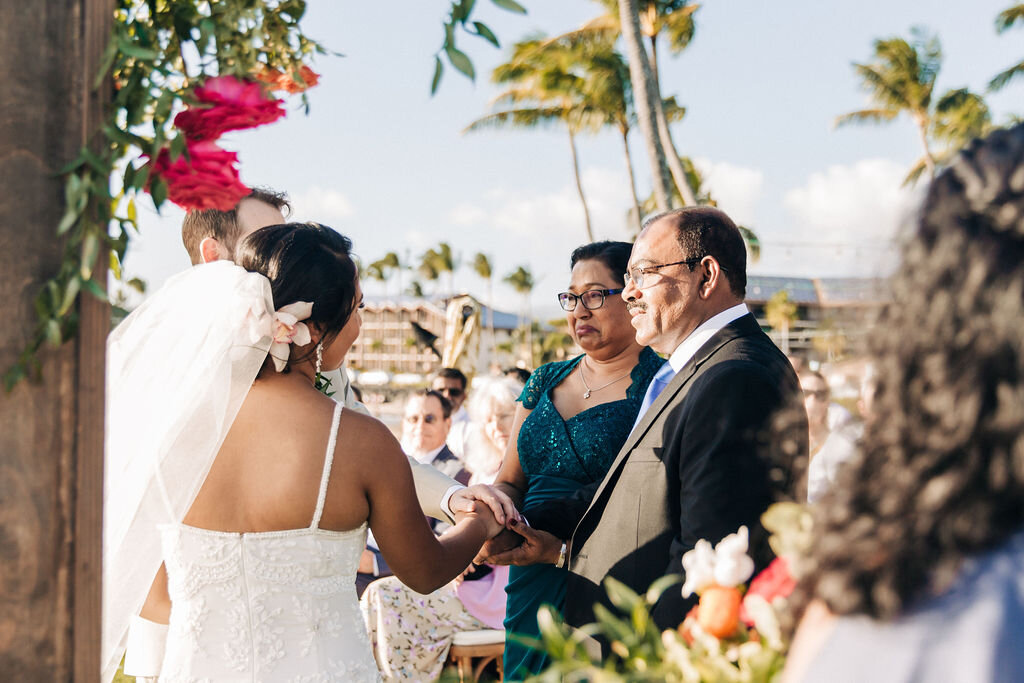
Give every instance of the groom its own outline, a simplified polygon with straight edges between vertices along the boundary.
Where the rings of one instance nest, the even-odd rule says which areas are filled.
[[[593,621],[593,604],[610,605],[601,582],[609,575],[642,594],[657,577],[683,573],[681,557],[702,538],[714,543],[744,524],[751,530],[751,554],[759,570],[772,558],[759,517],[773,501],[787,494],[792,483],[791,462],[807,453],[807,428],[798,381],[789,362],[764,333],[744,302],[746,250],[736,225],[721,211],[708,207],[694,207],[658,214],[647,221],[633,248],[623,294],[638,341],[669,357],[650,386],[634,428],[600,484],[569,499],[549,502],[523,511],[532,528],[522,528],[523,544],[492,559],[519,564],[546,562],[569,569],[564,618],[575,627]],[[660,628],[676,627],[694,602],[682,597],[678,584],[664,591],[651,613]],[[778,431],[778,419],[789,419],[784,431]]]
[[[285,194],[262,188],[256,188],[231,211],[221,211],[213,209],[188,211],[182,224],[182,239],[193,265],[220,260],[234,260],[236,248],[246,237],[262,227],[284,223],[291,208]],[[466,487],[427,464],[421,464],[410,457],[417,497],[424,514],[444,522],[453,522],[455,511],[472,511],[475,501],[488,505],[500,523],[516,515],[514,505],[504,493],[485,485]],[[344,397],[345,407],[366,413],[365,407],[357,402],[349,384],[346,373],[341,371],[339,395]]]

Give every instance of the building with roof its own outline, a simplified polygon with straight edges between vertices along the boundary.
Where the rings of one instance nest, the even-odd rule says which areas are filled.
[[[765,330],[780,347],[788,346],[790,352],[822,360],[832,356],[853,353],[863,353],[866,349],[867,331],[872,317],[887,300],[883,279],[873,278],[807,278],[748,275],[746,302]],[[784,343],[782,330],[771,328],[766,311],[769,301],[783,291],[796,308],[794,317],[786,334],[788,341]]]

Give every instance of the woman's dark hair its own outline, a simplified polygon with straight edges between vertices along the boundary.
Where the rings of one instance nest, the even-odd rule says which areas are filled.
[[[901,614],[913,600],[950,585],[965,558],[995,547],[1024,528],[1024,126],[1020,125],[971,144],[931,185],[920,215],[917,232],[904,249],[902,265],[892,282],[892,303],[884,310],[874,334],[873,353],[878,370],[874,417],[868,422],[859,457],[843,470],[816,510],[815,539],[803,599],[819,597],[837,614],[863,613],[882,620]]]
[[[275,310],[298,301],[313,302],[312,315],[303,322],[322,329],[324,344],[330,343],[345,325],[359,303],[356,299],[357,268],[351,257],[351,240],[330,228],[316,223],[289,223],[261,228],[248,236],[238,245],[237,262],[246,270],[263,274],[270,280]],[[288,365],[306,360],[314,353],[310,351],[300,356],[292,352]],[[269,368],[269,356],[263,368]]]
[[[624,275],[627,269],[632,247],[631,243],[605,240],[580,246],[573,251],[570,258],[570,270],[580,261],[593,259],[601,261],[611,272],[618,283],[624,285]]]

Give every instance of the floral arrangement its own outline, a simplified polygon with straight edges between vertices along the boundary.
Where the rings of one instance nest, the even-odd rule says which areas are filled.
[[[748,552],[748,531],[745,526],[714,545],[702,539],[682,560],[685,577],[682,589],[683,596],[699,595],[699,601],[676,629],[659,630],[649,612],[665,590],[678,585],[679,575],[661,577],[642,596],[610,577],[603,583],[619,616],[601,605],[595,605],[596,623],[575,630],[566,626],[555,611],[545,606],[538,614],[543,643],[530,643],[547,651],[553,664],[531,682],[584,681],[615,683],[654,681],[681,683],[727,682],[766,683],[777,679],[784,666],[788,647],[779,622],[796,581],[790,569],[801,568],[798,555],[807,548],[811,517],[802,504],[784,503],[772,506],[762,517],[762,524],[773,533],[770,542],[778,557],[745,587],[755,568]],[[592,637],[599,636],[610,644],[610,655],[602,661],[597,655]]]
[[[273,92],[299,93],[308,108],[304,92],[319,80],[308,64],[313,55],[327,51],[298,28],[306,8],[305,0],[223,0],[213,3],[202,0],[117,0],[112,23],[112,34],[93,85],[108,92],[105,116],[78,157],[59,171],[65,182],[65,212],[56,230],[66,246],[61,266],[35,298],[37,325],[15,365],[5,370],[4,385],[9,390],[24,377],[40,377],[38,353],[43,344],[58,346],[75,335],[78,321],[77,297],[84,291],[104,300],[108,259],[115,276],[120,277],[120,263],[132,234],[138,230],[136,200],[140,192],[149,192],[158,209],[167,199],[185,208],[232,208],[250,191],[239,179],[236,154],[219,147],[218,138],[227,131],[254,128],[285,116],[284,104]]]

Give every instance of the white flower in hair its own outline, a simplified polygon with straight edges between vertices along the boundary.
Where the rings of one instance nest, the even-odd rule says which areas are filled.
[[[309,318],[312,312],[313,303],[300,301],[282,307],[274,312],[271,333],[273,340],[269,353],[273,360],[276,371],[280,372],[286,367],[290,352],[290,345],[294,343],[302,346],[311,343],[311,337],[307,324],[300,322]]]

